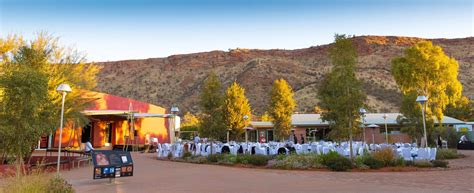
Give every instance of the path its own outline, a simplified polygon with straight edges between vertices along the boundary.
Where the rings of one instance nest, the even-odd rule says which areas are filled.
[[[420,192],[433,193],[437,192],[448,193],[474,192],[474,151],[463,151],[468,157],[455,161],[454,165],[465,164],[465,167],[438,171],[398,172],[336,172],[314,171],[296,171],[241,168],[160,161],[153,158],[154,154],[133,154],[135,165],[135,176],[117,179],[114,185],[107,184],[108,180],[92,180],[92,167],[85,167],[64,172],[63,176],[71,183],[77,191],[90,193],[99,192],[180,192],[204,192],[208,193],[213,192],[260,192],[284,193],[291,192]]]

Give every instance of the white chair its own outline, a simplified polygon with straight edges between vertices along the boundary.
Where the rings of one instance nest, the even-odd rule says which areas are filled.
[[[411,149],[407,148],[401,148],[401,157],[406,161],[412,161],[413,157],[412,156]]]
[[[329,147],[324,147],[326,146],[322,147],[322,153],[325,154],[329,153],[330,149]]]
[[[436,158],[437,148],[430,148],[430,151],[431,149],[429,156],[430,154],[430,160],[433,161],[431,160],[436,160]]]
[[[419,148],[417,152],[417,157],[414,159],[419,160],[427,160],[429,159],[429,155],[428,150],[427,148]]]

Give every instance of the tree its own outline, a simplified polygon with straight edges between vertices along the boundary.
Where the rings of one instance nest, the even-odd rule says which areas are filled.
[[[202,113],[202,119],[201,126],[199,132],[202,136],[220,140],[224,139],[226,135],[226,130],[223,119],[223,99],[221,83],[215,73],[211,72],[208,76],[203,85],[200,96],[200,105]]]
[[[3,92],[0,96],[1,101],[0,112],[0,128],[2,136],[3,150],[5,154],[15,156],[19,167],[22,163],[24,157],[30,154],[33,146],[43,134],[50,130],[55,124],[50,115],[54,106],[49,97],[48,90],[48,79],[47,74],[32,67],[47,62],[44,54],[35,50],[32,54],[30,48],[23,47],[15,57],[14,61],[4,65],[4,73],[0,78],[0,88]],[[27,61],[34,65],[23,65]],[[28,57],[29,61],[24,59]]]
[[[362,84],[357,78],[355,72],[355,68],[357,61],[357,54],[351,40],[344,35],[335,34],[335,42],[331,47],[329,51],[329,56],[333,65],[333,67],[330,73],[326,75],[322,83],[321,83],[318,95],[320,99],[319,105],[323,111],[321,115],[322,120],[327,121],[331,130],[328,135],[335,140],[349,139],[350,154],[351,160],[353,150],[352,146],[353,134],[358,128],[359,118],[358,109],[363,106],[365,106],[366,96],[362,89]]]
[[[181,136],[181,138],[188,139],[190,139],[192,135],[190,134],[193,134],[189,132],[195,132],[199,131],[200,127],[200,121],[198,117],[189,112],[186,112],[183,117],[183,120],[181,124],[180,130],[182,131]],[[184,132],[185,131],[187,132]]]
[[[290,134],[292,126],[292,121],[291,117],[293,113],[296,106],[296,103],[293,97],[293,92],[291,86],[283,79],[279,79],[274,81],[273,87],[270,94],[271,99],[270,102],[269,114],[270,114],[272,121],[274,125],[275,133],[278,139],[283,140],[288,138]]]
[[[269,113],[267,112],[269,111],[265,111],[263,115],[261,117],[261,121],[263,121],[272,122],[273,120],[273,119]]]
[[[421,41],[415,45],[406,49],[403,57],[395,57],[392,61],[392,74],[403,95],[406,95],[411,92],[427,96],[429,100],[427,101],[426,111],[431,114],[431,113],[441,122],[443,118],[443,112],[449,103],[454,105],[462,96],[462,86],[458,79],[458,70],[459,66],[457,61],[453,58],[446,56],[440,46],[434,46],[430,41]]]
[[[15,35],[11,35],[6,38],[0,38],[0,54],[1,58],[0,67],[0,79],[4,82],[0,86],[0,104],[5,105],[13,98],[17,99],[19,103],[28,103],[32,100],[43,101],[42,95],[32,93],[30,97],[37,97],[34,99],[30,99],[21,95],[26,93],[9,91],[9,87],[11,82],[28,85],[32,82],[20,82],[21,78],[26,78],[25,74],[31,74],[33,81],[41,82],[43,75],[46,79],[46,88],[42,87],[37,87],[47,93],[47,100],[51,104],[46,102],[41,106],[42,112],[48,115],[43,117],[21,117],[24,119],[39,119],[42,123],[35,126],[36,130],[32,132],[38,132],[44,135],[56,130],[59,126],[59,120],[61,104],[61,94],[56,92],[56,88],[60,83],[69,83],[74,90],[68,94],[65,106],[65,120],[66,124],[74,121],[76,126],[85,124],[88,120],[81,112],[91,104],[91,99],[83,98],[83,93],[96,87],[96,75],[99,71],[99,67],[93,64],[86,64],[86,60],[83,56],[73,49],[68,49],[59,45],[58,39],[46,33],[39,33],[36,39],[26,42],[21,36]],[[23,135],[23,131],[26,136],[31,133],[26,124],[22,130],[18,125],[12,125],[12,121],[2,121],[0,124],[0,134],[13,133],[19,136]],[[31,154],[32,149],[39,139],[38,135],[32,134],[33,140],[24,141],[19,148],[4,146],[0,148],[6,149],[13,148],[17,151],[23,148],[22,152],[13,153],[9,150],[9,154],[28,156],[23,150],[28,148]],[[17,111],[22,111],[21,106],[2,106],[0,114],[5,117],[9,117],[10,113]]]
[[[459,65],[456,60],[445,55],[441,47],[435,46],[430,41],[421,41],[415,45],[406,49],[403,56],[399,57],[395,57],[392,61],[392,74],[402,93],[402,107],[400,110],[404,117],[398,119],[404,121],[406,126],[402,129],[413,137],[420,137],[423,132],[421,122],[421,105],[414,102],[416,100],[416,96],[421,95],[427,96],[428,100],[426,104],[426,112],[428,142],[434,141],[430,139],[430,134],[434,126],[433,115],[442,124],[443,113],[449,105],[457,106],[456,102],[460,100],[462,95],[462,86],[457,77]]]
[[[226,127],[232,130],[232,133],[235,139],[241,139],[243,132],[244,134],[244,129],[250,122],[252,116],[251,113],[251,108],[249,104],[248,100],[245,95],[245,89],[241,87],[238,83],[234,82],[226,91],[225,99],[224,104],[224,119]],[[244,119],[244,116],[248,116],[248,119]]]
[[[450,104],[449,103],[445,110],[445,114],[452,117],[465,121],[474,121],[474,101],[468,99],[467,97],[463,96],[454,104],[456,105]]]
[[[355,69],[357,61],[357,53],[350,39],[344,35],[335,35],[335,42],[331,47],[329,51],[329,56],[333,65],[331,72],[326,75],[320,85],[318,96],[320,100],[319,105],[322,110],[322,120],[327,121],[331,130],[328,135],[333,139],[339,140],[346,139],[352,140],[352,134],[354,130],[357,131],[360,117],[358,112],[359,108],[365,106],[364,101],[366,100],[366,96],[362,89],[361,82],[356,78]]]

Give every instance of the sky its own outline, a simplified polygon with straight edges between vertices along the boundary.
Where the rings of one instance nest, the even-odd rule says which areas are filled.
[[[271,49],[295,49],[332,43],[335,33],[354,35],[387,35],[429,38],[459,38],[473,36],[474,26],[474,4],[472,0],[312,0],[140,0],[0,0],[0,20],[1,38],[14,33],[23,35],[26,39],[30,39],[38,32],[45,31],[59,37],[63,45],[72,46],[86,54],[89,61],[107,61],[164,57],[171,55],[238,48]]]

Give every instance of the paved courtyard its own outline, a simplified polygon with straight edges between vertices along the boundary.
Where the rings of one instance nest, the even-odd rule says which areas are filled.
[[[246,192],[256,192],[260,193],[267,192],[277,193],[300,192],[419,192],[432,193],[436,192],[449,193],[474,192],[474,151],[462,151],[468,157],[452,161],[452,168],[446,170],[407,172],[339,172],[317,171],[296,171],[241,168],[160,161],[156,160],[153,154],[143,154],[137,153],[133,154],[135,169],[133,177],[116,179],[115,184],[109,184],[107,179],[103,180],[92,180],[92,166],[88,166],[63,172],[63,176],[70,182],[77,191],[90,193],[99,192],[171,192],[191,192],[196,193],[201,192],[206,193],[217,192],[221,193]]]

